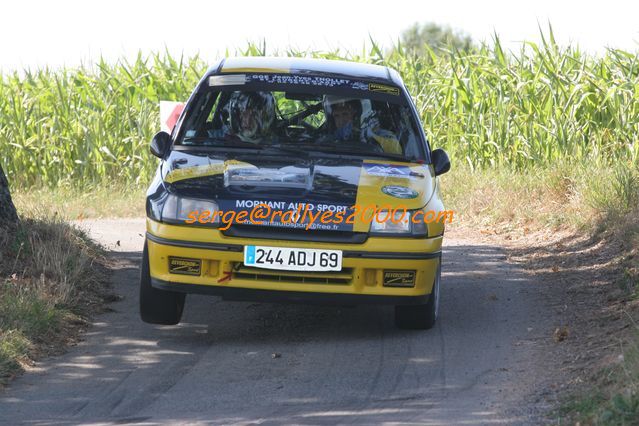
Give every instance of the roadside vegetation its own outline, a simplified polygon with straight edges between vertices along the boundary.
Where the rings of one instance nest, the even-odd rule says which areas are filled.
[[[85,187],[62,185],[54,188],[42,187],[37,187],[25,189],[19,189],[13,193],[13,200],[18,211],[23,215],[27,217],[42,215],[44,209],[48,210],[48,215],[54,215],[64,220],[72,221],[76,220],[119,217],[143,217],[145,213],[145,194],[147,188],[142,185],[117,183],[100,185],[92,184]]]
[[[393,49],[384,52],[373,40],[364,52],[333,52],[267,51],[264,45],[251,44],[238,55],[285,55],[343,59],[389,65],[399,71],[416,103],[431,143],[449,152],[454,171],[443,177],[447,207],[455,210],[457,223],[505,229],[569,229],[616,245],[621,267],[618,276],[630,298],[639,294],[639,53],[613,49],[594,57],[573,46],[561,47],[555,43],[552,30],[542,36],[541,44],[525,43],[519,52],[504,52],[497,37],[491,45],[476,45],[462,34],[415,25]],[[159,100],[185,100],[209,64],[198,57],[176,58],[157,52],[130,62],[104,63],[55,71],[47,69],[0,75],[0,154],[19,211],[30,212],[43,205],[69,219],[144,214],[140,198],[156,164],[148,155],[148,142],[159,127]],[[3,334],[0,353],[25,354],[30,342],[55,331],[56,318],[74,312],[78,305],[69,302],[69,276],[58,270],[52,277],[60,293],[47,303],[26,303],[41,296],[44,286],[38,284],[42,262],[35,263],[27,253],[35,247],[26,243],[33,231],[23,228],[25,245],[3,244],[2,276],[6,290],[1,296],[13,308],[0,315]],[[608,377],[616,377],[605,386],[572,401],[562,416],[575,420],[619,424],[639,418],[639,356],[631,340],[623,360]],[[59,240],[81,242],[67,258],[76,272],[99,259],[99,251],[66,225],[49,223],[35,226],[44,233],[49,225],[56,230]],[[22,329],[24,315],[17,306],[36,307],[38,318],[54,318]],[[33,271],[26,287],[13,282],[25,270]],[[89,281],[83,277],[76,290],[81,292]],[[418,42],[435,34],[439,40]],[[35,289],[27,297],[23,288]]]
[[[0,387],[38,357],[58,352],[67,344],[73,341],[79,331],[86,326],[85,319],[102,308],[103,303],[111,297],[106,286],[108,275],[102,249],[90,240],[83,232],[54,216],[33,214],[31,218],[24,218],[14,226],[0,227]]]
[[[636,54],[612,49],[601,57],[592,57],[573,47],[559,48],[550,34],[541,46],[529,42],[517,53],[505,53],[497,39],[492,47],[484,46],[440,54],[426,47],[427,54],[418,56],[400,45],[386,54],[374,42],[370,51],[360,54],[340,52],[311,53],[316,57],[362,61],[389,65],[400,72],[416,102],[428,135],[434,144],[447,150],[457,165],[465,164],[472,169],[509,168],[522,171],[528,168],[551,165],[563,160],[598,168],[622,162],[635,165],[639,156],[639,144],[636,139],[639,119],[638,93],[639,73]],[[169,54],[155,54],[113,64],[103,62],[75,69],[25,71],[0,77],[0,148],[7,177],[14,187],[57,187],[62,181],[75,185],[123,183],[127,185],[147,182],[156,164],[147,157],[148,142],[158,128],[159,100],[185,100],[208,66],[199,57],[173,59]],[[262,46],[251,45],[239,54],[260,55],[267,53]],[[301,56],[308,52],[287,51],[268,53]]]

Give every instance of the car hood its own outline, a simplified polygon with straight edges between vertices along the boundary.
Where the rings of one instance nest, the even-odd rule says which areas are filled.
[[[275,209],[294,210],[300,202],[317,210],[348,208],[357,204],[362,209],[367,207],[419,209],[425,206],[433,195],[435,181],[432,167],[423,164],[399,162],[385,159],[366,160],[343,157],[334,158],[290,157],[284,155],[242,154],[220,156],[207,153],[173,151],[162,166],[162,177],[170,191],[186,197],[214,200],[219,204],[221,210],[247,210],[257,204],[264,203]]]

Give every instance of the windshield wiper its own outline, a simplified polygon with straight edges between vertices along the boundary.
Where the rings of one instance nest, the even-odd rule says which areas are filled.
[[[371,157],[384,158],[414,163],[420,161],[414,157],[408,158],[400,154],[387,153],[373,152],[365,152],[358,151],[339,149],[335,149],[332,147],[329,149],[314,149],[317,151],[325,153],[331,153],[356,156],[360,158],[365,157]]]
[[[203,142],[205,141],[218,142],[214,144],[196,144],[192,145],[188,144],[180,146],[193,148],[195,150],[207,150],[223,148],[232,148],[243,151],[258,154],[267,154],[284,155],[288,154],[308,156],[308,152],[302,149],[295,147],[290,147],[279,144],[265,144],[246,142],[238,139],[230,141],[219,139],[203,137],[185,139],[185,141]]]
[[[384,158],[406,162],[416,162],[419,160],[414,157],[408,158],[399,154],[357,151],[306,143],[302,144],[294,144],[297,146],[288,146],[285,144],[263,144],[247,142],[238,139],[230,141],[220,139],[205,137],[191,137],[183,141],[203,142],[205,141],[218,142],[213,144],[181,145],[199,149],[232,148],[244,151],[250,151],[257,154],[288,154],[308,156],[312,153],[319,153],[337,155],[345,155],[360,158],[369,157]]]
[[[262,152],[266,151],[276,153],[285,153],[297,155],[301,155],[308,156],[309,152],[305,150],[295,147],[291,147],[279,145],[263,145],[259,147],[259,151]]]
[[[365,155],[375,156],[375,157],[392,159],[400,161],[412,163],[416,163],[420,160],[415,157],[404,157],[406,156],[400,154],[386,153],[368,153]]]
[[[246,142],[238,139],[236,140],[228,140],[216,138],[206,137],[190,137],[183,140],[182,146],[186,146],[198,148],[207,147],[213,147],[236,148],[249,148],[258,149],[259,145],[250,142]],[[188,144],[184,145],[184,142],[213,142],[213,144],[200,144],[194,145]]]

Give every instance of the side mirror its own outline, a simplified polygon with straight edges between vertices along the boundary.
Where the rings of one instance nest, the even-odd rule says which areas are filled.
[[[442,175],[450,170],[451,166],[449,158],[446,152],[442,149],[435,149],[431,154],[432,163],[434,167],[435,175],[436,176]]]
[[[153,138],[151,142],[150,148],[150,152],[156,157],[163,158],[167,152],[170,146],[171,141],[170,140],[170,136],[167,132],[161,131],[156,133]]]

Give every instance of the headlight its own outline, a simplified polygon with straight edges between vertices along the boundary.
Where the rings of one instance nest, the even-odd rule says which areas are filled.
[[[217,203],[212,201],[188,198],[184,198],[171,194],[167,198],[162,210],[162,221],[169,222],[180,223],[184,222],[198,224],[210,224],[214,225],[219,223],[219,215],[214,214],[219,210]]]
[[[427,236],[427,228],[422,215],[415,216],[415,211],[411,211],[400,209],[394,211],[382,210],[377,212],[372,219],[370,230],[371,235],[389,236],[394,235],[400,236],[423,237]]]

